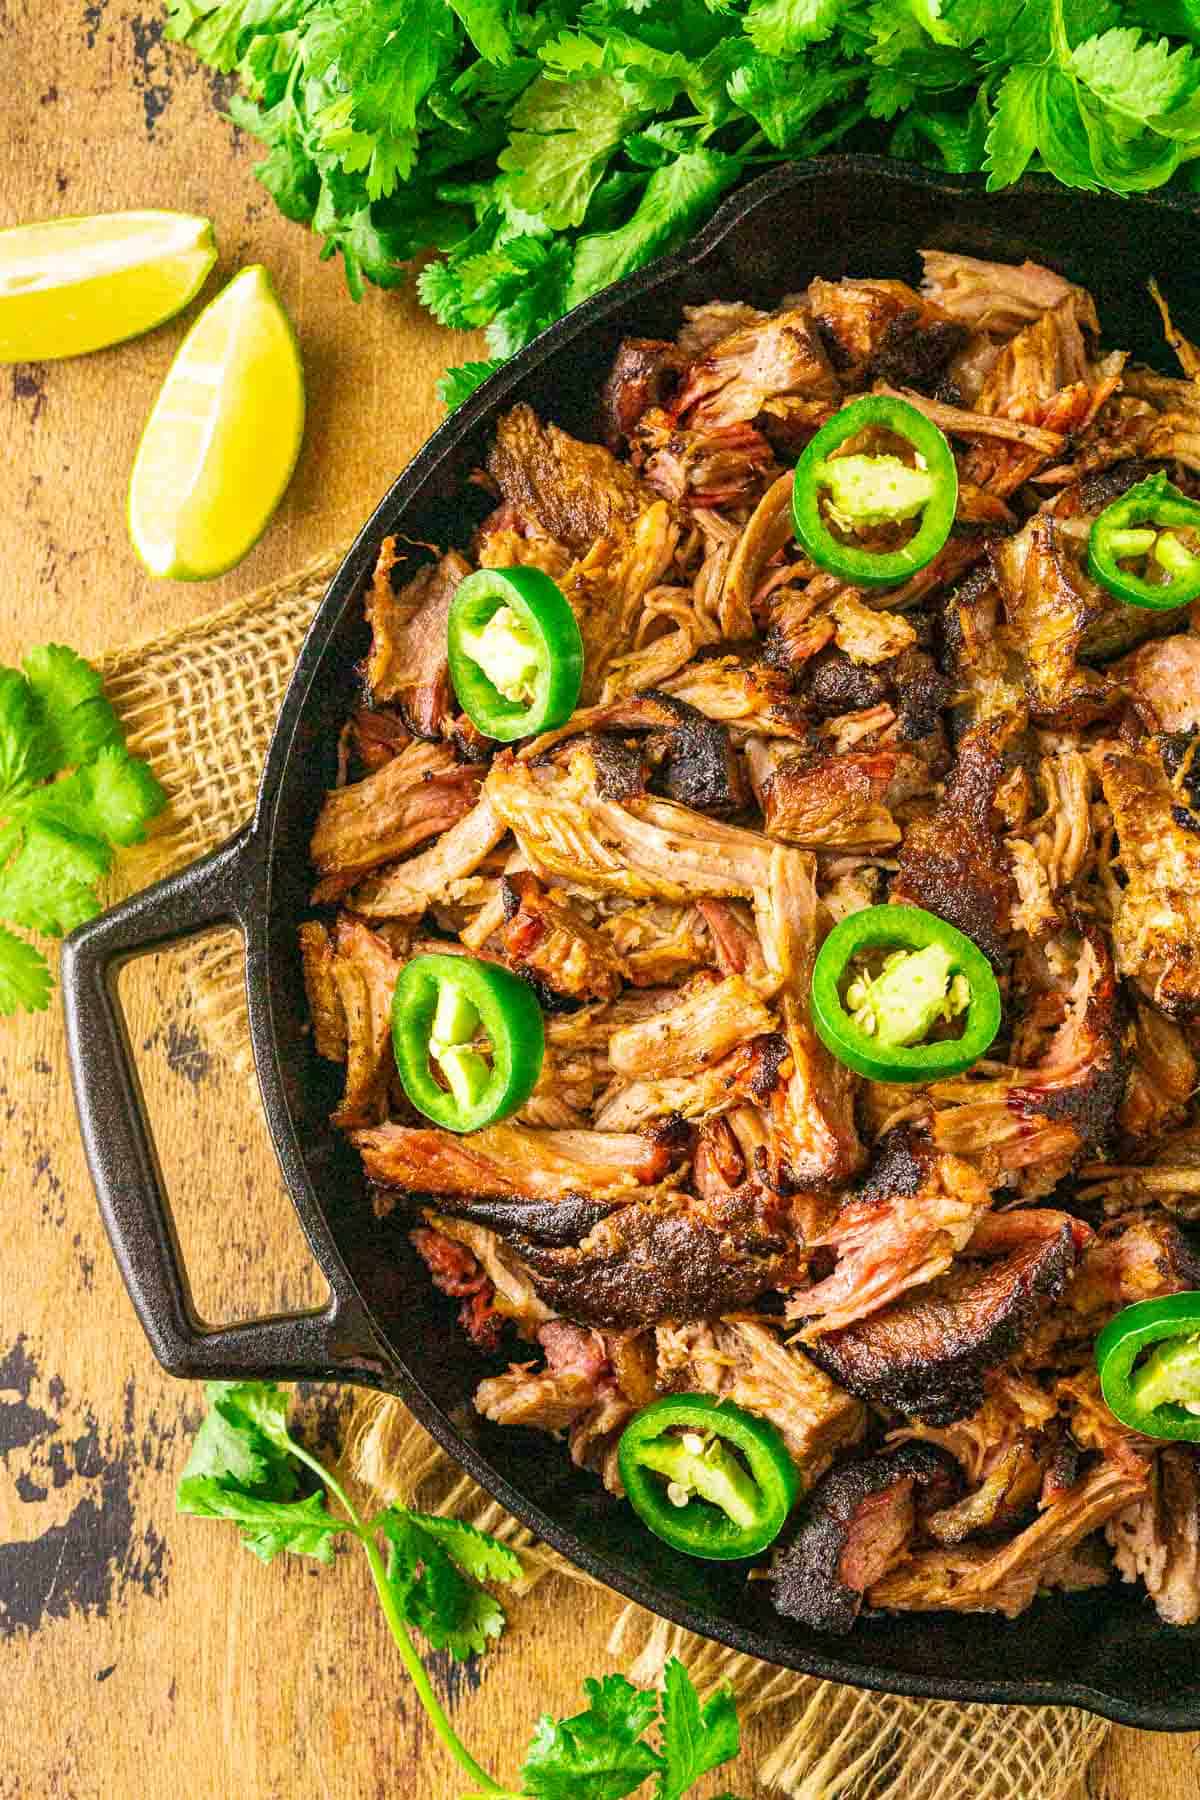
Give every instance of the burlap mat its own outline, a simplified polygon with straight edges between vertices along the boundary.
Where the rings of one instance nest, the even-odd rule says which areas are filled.
[[[726,1681],[735,1689],[743,1719],[770,1711],[777,1729],[774,1747],[756,1773],[762,1789],[813,1800],[1068,1800],[1108,1729],[1104,1722],[1071,1709],[964,1706],[875,1696],[774,1668],[694,1637],[613,1597],[611,1630],[595,1654],[615,1658],[637,1681],[654,1682],[670,1654],[681,1656],[704,1691]],[[123,862],[123,885],[138,886],[182,866],[228,837],[250,815],[266,746],[302,638],[341,552],[330,554],[288,579],[176,631],[112,653],[101,661],[109,693],[128,730],[132,750],[149,759],[173,802],[152,842]],[[543,1547],[459,1470],[394,1398],[376,1395],[358,1402],[345,1457],[356,1475],[386,1499],[419,1496],[424,1507],[463,1516],[511,1541],[527,1562],[528,1583],[588,1579]],[[198,939],[182,951],[200,1017],[215,1046],[239,1071],[252,1069],[239,950],[230,942]]]

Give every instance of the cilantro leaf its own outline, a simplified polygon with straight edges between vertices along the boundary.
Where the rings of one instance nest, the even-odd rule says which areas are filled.
[[[505,1610],[492,1594],[463,1572],[455,1552],[458,1546],[441,1542],[420,1516],[394,1507],[381,1515],[377,1522],[388,1544],[387,1579],[403,1618],[420,1630],[435,1648],[448,1650],[457,1661],[486,1649],[488,1639],[499,1636],[505,1625]],[[479,1561],[478,1549],[470,1554]]]
[[[9,1016],[19,1009],[30,1011],[45,1011],[48,1005],[52,983],[45,957],[33,945],[0,926],[0,1016]]]
[[[830,36],[841,13],[846,10],[846,0],[752,0],[746,15],[744,31],[759,52],[776,57],[792,56],[808,43]]]
[[[675,1657],[666,1664],[662,1705],[662,1752],[665,1760],[656,1791],[656,1800],[680,1800],[687,1790],[706,1773],[737,1756],[741,1737],[735,1707],[728,1689],[719,1690],[702,1706],[685,1666]]]
[[[738,178],[742,166],[739,160],[708,149],[683,154],[652,173],[631,220],[612,231],[583,237],[578,244],[566,301],[570,307],[659,254],[683,242],[700,218],[706,215],[717,198]]]
[[[183,1479],[210,1478],[277,1501],[291,1499],[299,1484],[299,1467],[286,1423],[287,1397],[275,1383],[210,1382],[204,1386],[208,1407],[183,1472]]]
[[[113,855],[106,844],[95,838],[80,835],[55,823],[33,821],[21,829],[19,847],[0,871],[0,919],[53,936],[61,936],[101,910],[95,887],[109,869]]]
[[[438,380],[437,392],[444,405],[451,410],[464,402],[477,388],[503,365],[501,359],[489,361],[470,361],[464,364],[448,368]]]
[[[333,1518],[325,1509],[325,1495],[320,1491],[298,1501],[278,1502],[245,1492],[207,1476],[183,1477],[177,1488],[177,1511],[197,1517],[233,1519],[245,1546],[265,1563],[282,1551],[311,1556],[328,1565],[334,1560],[333,1535],[351,1528],[348,1521]]]
[[[588,1679],[583,1685],[590,1704],[586,1711],[558,1723],[545,1714],[538,1721],[521,1774],[521,1786],[535,1800],[579,1800],[582,1792],[592,1800],[622,1800],[665,1766],[662,1756],[642,1739],[657,1715],[657,1696],[637,1689],[622,1676],[610,1675],[600,1680]]]
[[[498,165],[512,175],[511,192],[518,206],[540,214],[554,231],[582,223],[589,200],[621,138],[643,122],[643,109],[630,103],[623,85],[613,76],[600,75],[561,84],[542,77],[522,94],[513,112],[514,129],[508,147],[498,156]]]
[[[1145,40],[1137,29],[1115,27],[1076,46],[1071,55],[1071,68],[1097,99],[1132,120],[1153,123],[1194,96],[1200,76],[1200,66],[1187,45],[1172,50],[1166,39]]]
[[[513,60],[515,49],[507,18],[507,9],[501,0],[450,0],[451,5],[482,59],[493,64],[505,65]]]
[[[731,96],[757,123],[773,145],[782,150],[799,151],[806,128],[825,107],[842,99],[865,78],[865,70],[818,62],[785,64],[757,54],[733,72],[728,85]]]
[[[166,806],[166,795],[146,764],[130,755],[122,745],[108,745],[89,763],[78,768],[71,775],[37,789],[17,807],[18,820],[34,819],[55,822],[76,834],[101,839],[126,847],[144,840],[147,823]]]
[[[477,1581],[495,1580],[509,1582],[522,1579],[524,1568],[518,1555],[496,1538],[457,1518],[411,1512],[407,1516],[427,1536],[432,1538],[443,1547],[463,1572]]]
[[[122,743],[122,732],[111,705],[104,696],[101,676],[84,659],[66,647],[51,643],[31,650],[23,662],[24,673],[41,707],[54,769],[82,764],[106,745]]]
[[[44,725],[42,712],[32,687],[18,670],[0,667],[0,802],[6,801],[54,772],[57,766],[53,743]]]

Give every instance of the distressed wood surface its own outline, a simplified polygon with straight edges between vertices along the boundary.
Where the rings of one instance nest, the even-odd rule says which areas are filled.
[[[345,1556],[328,1572],[285,1559],[266,1569],[243,1552],[225,1527],[174,1519],[173,1485],[198,1415],[198,1390],[162,1375],[136,1326],[99,1223],[75,1127],[59,1014],[0,1026],[0,1624],[5,1676],[0,1722],[0,1799],[290,1800],[296,1794],[453,1800],[461,1791],[410,1696],[358,1561]],[[319,265],[312,237],[281,219],[251,176],[255,148],[219,118],[224,85],[163,41],[155,0],[0,0],[0,222],[148,205],[198,211],[215,220],[224,278],[246,260],[266,262],[300,332],[308,378],[309,426],[300,471],[271,531],[236,573],[202,589],[148,581],[128,548],[121,511],[129,466],[144,418],[180,337],[180,325],[77,363],[0,370],[0,661],[33,642],[58,637],[89,653],[175,623],[279,575],[351,532],[440,415],[433,384],[441,367],[479,349],[434,327],[403,292],[350,304],[336,265]],[[317,1300],[319,1289],[248,1092],[207,1054],[168,954],[139,964],[123,978],[133,1037],[201,1307],[215,1321]],[[582,1676],[598,1672],[610,1599],[583,1590],[550,1607],[531,1597],[482,1674],[434,1661],[438,1686],[480,1759],[502,1774],[515,1770],[537,1710],[570,1711]],[[1116,1730],[1087,1778],[1096,1800],[1167,1800],[1198,1793],[1198,1737],[1170,1740]],[[333,1440],[346,1396],[330,1390],[305,1399],[309,1430]],[[726,1785],[753,1792],[754,1736],[742,1760]]]

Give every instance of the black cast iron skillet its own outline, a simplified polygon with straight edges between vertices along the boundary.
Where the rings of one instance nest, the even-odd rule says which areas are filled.
[[[1043,1599],[1018,1620],[948,1614],[866,1619],[844,1640],[811,1633],[773,1614],[762,1584],[668,1551],[543,1435],[484,1423],[470,1404],[482,1368],[407,1242],[404,1225],[373,1219],[355,1154],[328,1122],[340,1075],[311,1051],[296,937],[311,880],[307,847],[367,639],[360,598],[384,533],[461,546],[489,503],[465,479],[483,459],[496,414],[519,399],[581,436],[594,435],[594,400],[621,337],[673,335],[683,304],[737,297],[768,307],[818,274],[918,278],[917,247],[930,244],[1006,260],[1041,259],[1091,288],[1108,343],[1169,367],[1144,279],[1157,272],[1188,335],[1200,337],[1194,282],[1200,259],[1200,217],[1188,201],[1097,198],[1036,181],[992,197],[972,178],[945,178],[863,156],[777,169],[738,193],[689,247],[588,302],[529,346],[443,424],[386,494],[337,573],[306,639],[270,746],[254,819],[220,850],[77,931],[65,945],[62,973],[72,1073],[85,1144],[109,1237],[137,1312],[160,1363],[178,1377],[332,1378],[396,1390],[444,1447],[501,1502],[578,1565],[651,1610],[744,1652],[844,1683],[940,1699],[1079,1705],[1136,1727],[1200,1728],[1200,1631],[1167,1628],[1141,1593],[1122,1587]],[[193,1308],[114,988],[123,961],[204,929],[233,923],[244,932],[252,1038],[264,1108],[285,1178],[332,1297],[323,1311],[213,1328]]]

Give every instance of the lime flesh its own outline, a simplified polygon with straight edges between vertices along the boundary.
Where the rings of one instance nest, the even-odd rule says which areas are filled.
[[[0,230],[0,364],[79,356],[148,331],[186,306],[199,290],[217,258],[209,220],[172,212],[142,211],[54,220]]]
[[[264,269],[257,264],[240,272],[195,321],[177,354],[149,418],[135,460],[129,491],[129,529],[134,546],[152,576],[185,580],[207,579],[226,572],[243,558],[264,531],[290,480],[302,440],[305,407],[302,363],[293,330]]]

